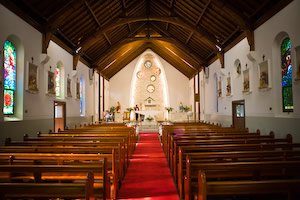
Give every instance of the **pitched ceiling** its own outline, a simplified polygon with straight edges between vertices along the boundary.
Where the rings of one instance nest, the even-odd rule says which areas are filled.
[[[41,0],[0,0],[1,3],[31,24],[43,34],[43,53],[47,53],[48,41],[52,40],[74,55],[74,69],[79,60],[98,71],[104,78],[109,79],[149,47],[190,79],[200,70],[219,58],[222,65],[224,61],[224,53],[243,38],[247,37],[250,49],[254,50],[254,39],[253,30],[264,22],[293,0]]]

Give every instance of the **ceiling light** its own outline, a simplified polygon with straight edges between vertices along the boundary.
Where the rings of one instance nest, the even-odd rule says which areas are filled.
[[[83,47],[78,47],[75,52],[78,53],[81,49]]]

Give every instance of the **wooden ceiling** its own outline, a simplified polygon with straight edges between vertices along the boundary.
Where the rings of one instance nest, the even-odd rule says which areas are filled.
[[[78,60],[95,69],[108,80],[145,50],[149,48],[159,55],[190,79],[199,71],[217,59],[224,65],[224,53],[243,38],[247,38],[251,50],[255,50],[253,30],[254,30],[293,0],[0,0],[2,4],[27,21],[43,34],[43,53],[47,53],[47,48],[51,39],[73,55],[74,68],[76,68]]]

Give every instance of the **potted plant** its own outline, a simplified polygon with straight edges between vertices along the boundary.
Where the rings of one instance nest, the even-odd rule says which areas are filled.
[[[172,112],[173,108],[171,107],[165,107],[165,108],[169,114],[169,112]]]

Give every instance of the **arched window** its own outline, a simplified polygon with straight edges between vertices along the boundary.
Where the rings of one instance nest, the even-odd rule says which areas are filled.
[[[55,70],[55,89],[56,97],[60,97],[61,95],[61,68],[58,64]]]
[[[281,63],[282,83],[282,96],[283,108],[283,112],[293,112],[293,100],[292,81],[292,73],[291,54],[291,43],[290,38],[286,38],[282,41],[281,46]]]
[[[6,40],[4,44],[4,101],[3,114],[6,115],[14,115],[15,109],[15,97],[16,85],[17,65],[16,63],[17,59],[16,50],[14,45],[11,41],[7,40]]]

